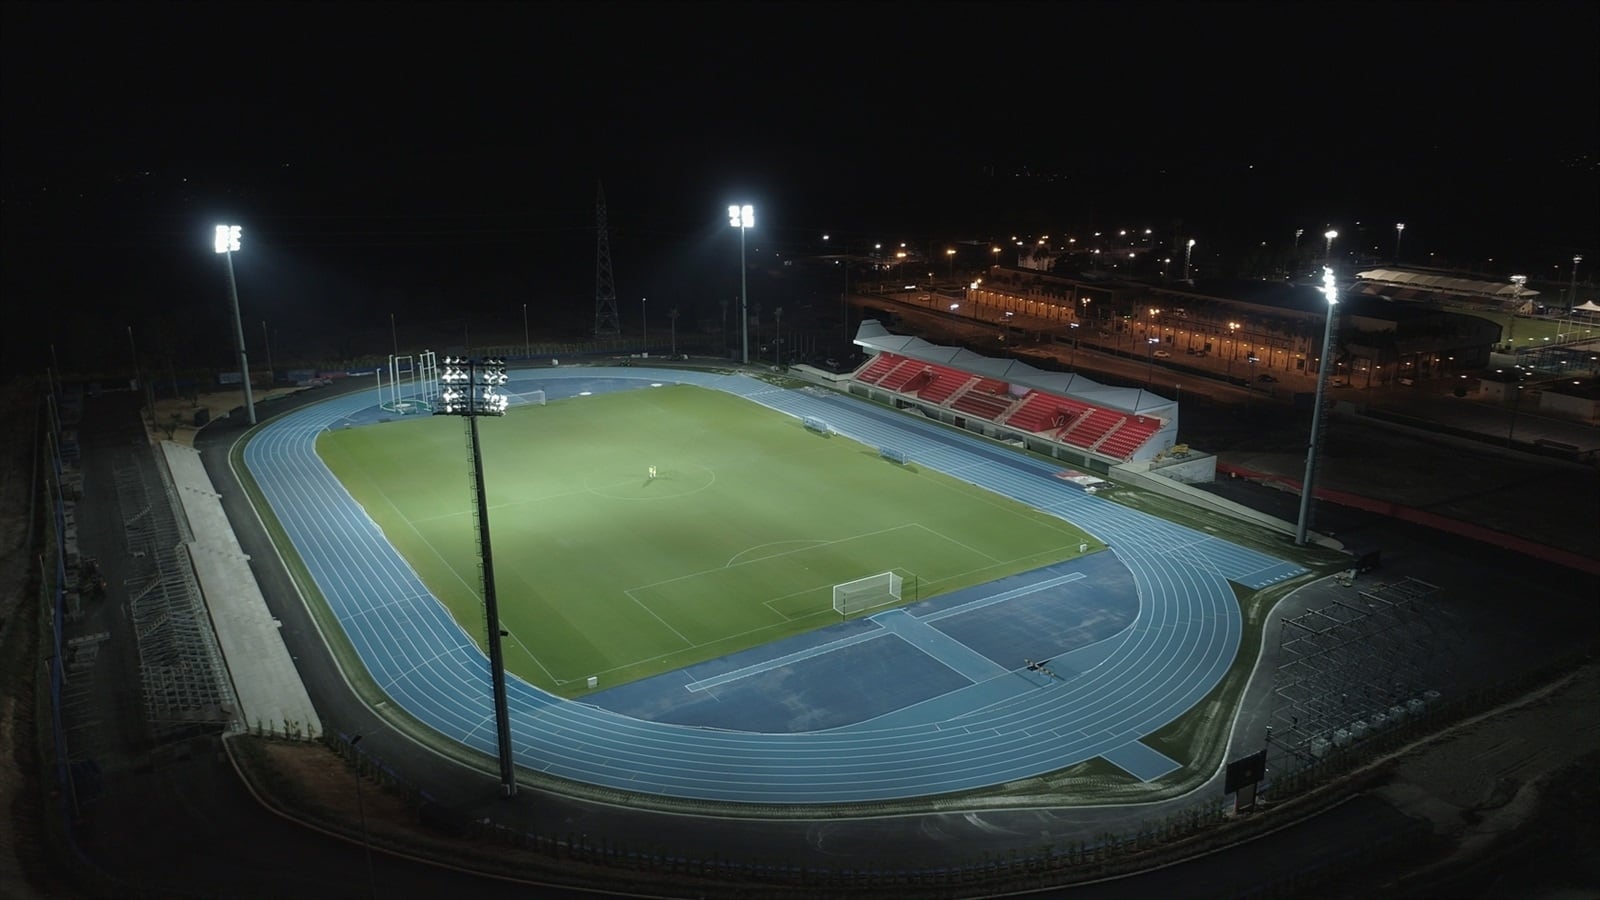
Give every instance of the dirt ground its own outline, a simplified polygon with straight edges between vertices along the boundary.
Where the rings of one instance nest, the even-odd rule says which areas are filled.
[[[213,421],[227,415],[231,409],[242,405],[242,394],[236,390],[223,393],[200,394],[193,398],[162,399],[155,402],[154,423],[148,428],[154,440],[171,440],[184,446],[193,447],[194,438],[201,428],[195,424],[196,414],[205,409],[207,420]],[[300,387],[275,387],[257,392],[252,397],[257,408],[258,422],[262,417],[262,404],[270,399],[298,392]]]

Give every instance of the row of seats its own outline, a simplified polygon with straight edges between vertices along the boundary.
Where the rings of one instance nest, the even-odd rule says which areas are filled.
[[[1126,459],[1160,429],[1160,419],[1139,415],[1124,418],[1121,425],[1101,441],[1098,452],[1121,459]]]
[[[1009,396],[980,391],[973,387],[963,394],[950,404],[951,408],[969,415],[995,420],[999,420],[1015,402],[1015,398]]]
[[[1050,435],[1053,440],[1125,460],[1162,427],[1160,419],[1094,407],[1073,398],[1034,391],[1020,399],[1010,394],[1006,382],[886,352],[880,353],[854,374],[856,380],[941,405],[972,416],[988,419],[1021,430]]]

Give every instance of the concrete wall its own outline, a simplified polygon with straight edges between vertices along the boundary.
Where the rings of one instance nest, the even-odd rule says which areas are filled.
[[[1150,462],[1150,472],[1171,480],[1188,484],[1200,484],[1214,482],[1216,475],[1216,457],[1211,454],[1192,452],[1183,458],[1171,458]]]
[[[1296,529],[1294,524],[1263,513],[1198,489],[1184,482],[1165,477],[1166,471],[1152,472],[1148,462],[1131,462],[1112,467],[1109,477],[1115,481],[1218,512],[1233,518],[1251,522],[1287,534],[1293,534]],[[1320,544],[1328,539],[1312,536]],[[1215,457],[1210,457],[1210,465],[1215,468]]]

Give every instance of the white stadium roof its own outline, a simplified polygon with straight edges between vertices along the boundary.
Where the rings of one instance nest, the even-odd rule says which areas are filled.
[[[1356,274],[1360,280],[1405,287],[1413,289],[1474,296],[1507,299],[1524,299],[1538,296],[1539,292],[1509,283],[1484,281],[1418,273],[1392,269],[1376,269]]]

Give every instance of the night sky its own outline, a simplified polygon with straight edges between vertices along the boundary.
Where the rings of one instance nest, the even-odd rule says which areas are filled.
[[[143,353],[225,365],[230,340],[225,269],[209,245],[217,221],[243,225],[245,246],[234,258],[249,340],[269,327],[284,354],[335,342],[353,351],[386,334],[391,311],[417,336],[433,326],[518,331],[528,302],[536,330],[569,331],[593,322],[595,184],[606,185],[616,286],[625,329],[633,326],[638,296],[706,313],[737,286],[738,237],[723,214],[730,201],[757,205],[751,253],[816,253],[822,232],[848,247],[1144,227],[1197,238],[1202,260],[1219,269],[1237,248],[1334,228],[1387,251],[1400,220],[1408,253],[1485,272],[1565,281],[1574,252],[1600,259],[1600,6],[1590,3],[793,3],[107,4],[10,2],[2,5],[4,370],[39,372],[52,344],[68,370],[129,357],[128,326]]]

